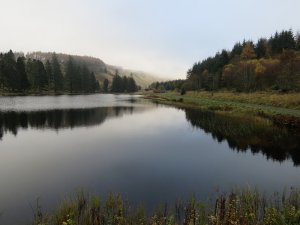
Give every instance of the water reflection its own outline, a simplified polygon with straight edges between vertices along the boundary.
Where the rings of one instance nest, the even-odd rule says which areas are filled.
[[[0,141],[6,132],[11,132],[16,136],[20,128],[26,129],[29,127],[37,129],[43,129],[48,128],[57,130],[61,129],[78,127],[87,126],[100,125],[107,119],[111,117],[119,117],[125,114],[131,114],[135,112],[143,110],[143,107],[135,107],[132,106],[128,107],[103,107],[95,108],[73,109],[61,109],[53,110],[21,112],[15,112],[11,111],[7,112],[0,112]]]
[[[200,111],[197,109],[184,109],[186,116],[186,120],[194,127],[199,128],[211,135],[213,139],[219,142],[226,141],[231,149],[240,152],[244,152],[250,149],[253,154],[258,153],[264,154],[267,158],[281,162],[292,158],[294,165],[300,166],[300,154],[299,150],[300,142],[300,133],[296,131],[276,126],[270,121],[265,119],[254,117],[239,117],[222,114],[216,114],[212,112]],[[125,106],[117,106],[113,107],[103,107],[76,109],[58,109],[38,111],[29,111],[25,112],[13,111],[0,111],[0,141],[7,132],[17,135],[19,129],[26,129],[30,128],[39,129],[51,129],[58,130],[62,129],[89,126],[100,125],[107,119],[113,117],[119,117],[123,115],[145,110],[143,107]]]
[[[32,211],[27,202],[34,204],[36,197],[40,197],[44,211],[51,211],[66,194],[73,193],[76,188],[81,188],[105,198],[110,191],[123,194],[134,204],[142,203],[149,209],[163,202],[172,202],[178,198],[187,199],[192,192],[205,199],[217,188],[225,191],[237,186],[250,185],[264,191],[282,191],[284,187],[299,186],[299,177],[300,167],[295,167],[291,159],[298,165],[297,149],[299,145],[299,133],[275,126],[270,121],[258,118],[239,118],[187,109],[182,110],[167,106],[155,105],[135,99],[131,96],[115,95],[94,95],[90,96],[36,97],[5,99],[6,103],[1,105],[0,97],[0,128],[3,138],[0,142],[0,180],[1,184],[0,199],[0,224],[29,224],[32,219]],[[249,149],[253,152],[260,152],[274,160],[285,161],[281,163],[266,160],[262,154],[252,155]],[[10,134],[18,134],[17,138]],[[237,152],[248,151],[242,154]]]
[[[219,142],[226,141],[231,149],[238,151],[246,151],[250,149],[253,154],[258,153],[264,154],[268,159],[270,158],[277,161],[282,162],[289,159],[293,160],[294,165],[300,166],[300,154],[299,150],[300,142],[300,133],[296,130],[289,130],[286,128],[276,126],[270,121],[265,119],[254,117],[239,117],[221,114],[217,114],[212,112],[206,112],[193,109],[186,109],[185,112],[187,121],[189,121],[193,127],[199,128],[210,134],[213,138]]]

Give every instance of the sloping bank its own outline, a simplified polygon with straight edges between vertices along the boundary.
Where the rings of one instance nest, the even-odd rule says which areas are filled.
[[[300,128],[300,93],[286,94],[278,94],[263,92],[265,93],[256,93],[242,94],[230,92],[220,92],[216,93],[202,92],[189,92],[184,95],[181,95],[177,92],[155,93],[148,92],[143,94],[144,98],[153,100],[158,103],[177,106],[180,107],[189,107],[218,112],[234,114],[241,114],[258,116],[270,119],[277,124],[293,128]]]

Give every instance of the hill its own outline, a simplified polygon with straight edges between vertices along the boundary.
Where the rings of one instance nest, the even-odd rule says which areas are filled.
[[[204,90],[213,92],[216,91],[227,90],[239,92],[272,91],[278,91],[282,93],[291,92],[300,92],[300,33],[294,34],[293,30],[285,30],[278,32],[268,38],[259,38],[256,43],[251,40],[236,43],[230,51],[225,49],[201,61],[195,62],[191,68],[187,72],[186,80],[177,80],[165,82],[155,83],[150,86],[154,89],[163,90],[173,90],[177,89],[188,90]]]
[[[285,30],[277,32],[269,38],[261,38],[255,43],[250,40],[236,43],[230,51],[224,49],[213,56],[196,63],[188,70],[186,88],[193,90],[203,89],[212,91],[221,89],[234,90],[241,92],[248,92],[270,90],[280,90],[281,92],[294,91],[300,91],[300,34],[294,35],[293,30]]]
[[[79,64],[85,64],[90,71],[94,72],[96,79],[102,82],[106,78],[111,82],[114,75],[117,69],[121,76],[130,76],[132,75],[137,84],[143,88],[148,87],[152,83],[156,81],[161,81],[165,80],[152,74],[150,74],[145,72],[125,69],[119,66],[115,66],[104,63],[101,59],[93,57],[87,56],[70,55],[68,54],[56,53],[58,60],[61,64],[64,69],[67,61],[70,56]],[[45,63],[46,61],[51,59],[53,52],[32,52],[26,54],[26,58],[36,59],[40,60]],[[20,54],[19,52],[14,55]]]

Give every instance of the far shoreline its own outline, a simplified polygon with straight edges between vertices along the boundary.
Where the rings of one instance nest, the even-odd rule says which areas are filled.
[[[0,97],[21,97],[32,96],[58,96],[67,95],[71,96],[76,95],[85,95],[102,94],[117,94],[115,95],[122,94],[134,95],[136,94],[141,95],[141,93],[139,92],[128,93],[126,92],[122,93],[110,92],[102,92],[84,93],[70,93],[66,92],[56,93],[46,93],[48,92],[42,93],[44,92],[36,93],[18,93],[7,92],[3,93],[0,93]]]

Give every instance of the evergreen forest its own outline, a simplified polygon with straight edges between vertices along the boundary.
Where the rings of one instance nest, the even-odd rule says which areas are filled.
[[[53,54],[51,59],[44,62],[38,59],[26,58],[23,56],[17,56],[10,50],[9,52],[0,54],[0,92],[3,93],[53,93],[57,94],[62,93],[92,93],[97,92],[101,89],[98,81],[97,81],[93,72],[89,71],[85,65],[80,65],[70,56],[65,67],[62,67],[55,53]]]

